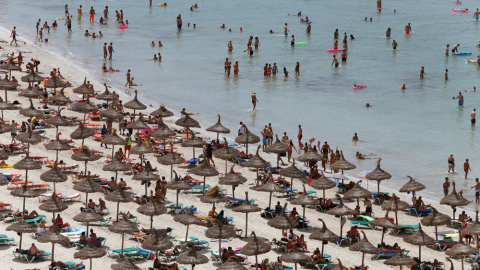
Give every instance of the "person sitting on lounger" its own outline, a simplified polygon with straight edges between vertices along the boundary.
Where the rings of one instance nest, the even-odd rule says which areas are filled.
[[[311,179],[317,179],[321,177],[321,174],[319,173],[317,168],[315,167],[313,167],[309,176],[313,178]]]
[[[95,206],[96,206],[92,199],[89,199],[89,201],[87,205],[87,207],[93,210],[95,210]]]
[[[296,208],[295,206],[289,214],[289,217],[297,221],[301,219],[299,214],[296,209]]]
[[[105,201],[100,198],[99,199],[99,205],[97,205],[95,211],[103,212],[106,208],[106,205]]]
[[[277,215],[281,214],[283,210],[283,208],[280,203],[280,201],[277,201],[277,203],[274,209],[274,213]]]
[[[357,226],[353,226],[347,233],[347,237],[355,237],[359,239],[360,241],[361,239],[361,237],[359,233],[358,228]]]
[[[301,236],[297,239],[297,243],[298,247],[302,249],[305,252],[309,252],[307,246],[307,244],[304,238],[304,236],[302,233]]]
[[[371,217],[372,215],[373,210],[372,208],[372,204],[371,199],[370,201],[367,197],[364,201],[363,199],[364,205],[366,208],[365,212],[360,213],[363,215],[366,215]]]
[[[86,234],[85,232],[82,232],[80,236],[78,244],[79,243],[83,245],[86,245],[88,243],[87,239]]]
[[[298,236],[294,233],[292,229],[290,229],[289,232],[288,236],[288,240],[295,241],[298,239]]]
[[[97,247],[101,247],[101,242],[98,238],[96,234],[94,233],[93,229],[90,229],[90,240],[93,246]]]
[[[53,266],[57,266],[69,269],[74,269],[83,265],[83,262],[78,263],[73,265],[68,265],[63,262],[59,261],[52,261],[54,262],[50,265]]]
[[[37,236],[42,236],[42,235],[46,234],[46,228],[45,230],[46,225],[44,220],[42,220],[38,225],[37,232],[34,234]]]
[[[223,224],[228,224],[228,220],[224,213],[224,210],[220,210],[222,211],[217,215],[216,220],[220,221]]]
[[[108,187],[107,187],[109,191],[113,191],[116,190],[117,186],[117,182],[116,182],[114,177],[111,177],[111,179],[109,183],[108,182]]]
[[[312,257],[312,260],[313,264],[317,264],[326,263],[328,262],[328,260],[322,257],[321,253],[319,248],[317,246],[317,249],[316,249],[311,257]]]
[[[325,199],[321,198],[320,200],[320,204],[322,208],[326,209],[335,207],[337,205],[330,199]]]
[[[212,208],[209,212],[208,215],[208,217],[214,218],[217,218],[218,214],[215,210],[217,208],[213,207]]]
[[[127,185],[123,178],[120,178],[120,182],[118,184],[118,188],[123,189],[121,190],[126,190],[127,186]]]
[[[55,220],[55,227],[59,230],[61,230],[62,229],[64,225],[63,220],[60,215],[61,214],[57,214],[57,216]]]
[[[40,253],[41,253],[39,249],[38,249],[34,243],[32,243],[32,244],[28,251],[28,255],[36,256],[37,255]]]

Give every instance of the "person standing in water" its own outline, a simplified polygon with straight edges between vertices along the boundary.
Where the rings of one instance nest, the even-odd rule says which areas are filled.
[[[309,21],[307,24],[307,26],[306,30],[307,34],[310,34],[311,30],[311,25]]]
[[[72,32],[71,27],[71,18],[69,17],[67,17],[66,24],[64,25],[67,25],[67,30],[68,32]]]
[[[107,43],[104,43],[103,49],[104,59],[106,59],[108,54],[107,47]]]
[[[82,9],[82,5],[80,5],[77,11],[78,11],[78,20],[81,20],[83,14]]]
[[[253,110],[255,110],[257,102],[258,102],[256,95],[256,94],[254,91],[251,96],[253,107],[252,111]]]
[[[449,154],[451,155],[449,156],[447,162],[448,160],[448,172],[449,174],[451,170],[453,174],[454,172],[455,163],[454,159],[453,154]]]
[[[331,66],[331,67],[335,64],[336,69],[339,65],[338,59],[337,59],[335,55],[333,55],[333,60]]]
[[[95,12],[94,8],[93,7],[92,5],[89,13],[90,15],[90,22],[94,22]]]
[[[471,171],[470,165],[469,163],[469,159],[465,159],[467,160],[464,163],[464,169],[465,175],[465,179],[467,179],[468,172]]]
[[[300,63],[298,62],[297,61],[295,69],[295,73],[296,75],[300,75]]]
[[[473,127],[476,123],[476,110],[474,107],[473,112],[472,110],[470,117],[471,115],[471,124]]]
[[[108,47],[109,59],[110,60],[112,60],[112,55],[114,51],[113,46],[113,44],[112,41]]]
[[[474,13],[473,17],[477,22],[479,20],[480,12],[478,8],[477,8],[475,12]]]
[[[464,101],[464,97],[460,91],[459,94],[453,99],[458,99],[458,105],[459,107],[463,107]]]
[[[288,36],[288,32],[287,23],[285,23],[284,30],[285,37],[286,36]]]
[[[380,13],[382,8],[382,4],[381,0],[377,0],[377,8]]]
[[[393,50],[396,50],[398,44],[394,39],[392,43]]]
[[[303,137],[303,131],[301,125],[299,125],[298,128],[298,135],[297,135],[299,146],[301,147],[302,144],[301,141]]]
[[[475,179],[476,183],[472,188],[471,186],[471,189],[475,188],[475,201],[477,204],[480,200],[480,185],[479,178],[477,178]]]
[[[389,38],[391,37],[391,28],[388,28],[386,32],[386,37]]]
[[[450,47],[448,43],[446,46],[446,48],[445,55],[448,56],[449,56],[449,47]]]
[[[420,73],[420,78],[423,79],[424,78],[424,74],[425,76],[426,74],[424,70],[424,67],[422,66]]]
[[[182,26],[182,22],[181,15],[180,13],[176,20],[177,24],[177,28],[180,30]]]
[[[448,79],[448,69],[446,69],[445,72],[445,81],[449,80]]]
[[[407,35],[410,34],[411,30],[412,31],[411,25],[409,22],[408,25],[405,26],[405,31]]]

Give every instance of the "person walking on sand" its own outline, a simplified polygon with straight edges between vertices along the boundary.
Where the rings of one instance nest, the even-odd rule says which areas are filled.
[[[257,102],[258,102],[258,100],[256,96],[256,94],[254,91],[251,96],[253,107],[252,111],[253,110],[255,110]]]
[[[471,125],[474,126],[476,122],[476,110],[474,107],[473,112],[472,110],[470,117],[471,115]]]
[[[450,154],[450,156],[448,158],[448,172],[449,174],[451,170],[453,174],[454,173],[455,161],[453,155],[454,154]]]
[[[475,179],[476,183],[472,188],[471,186],[471,189],[475,188],[475,201],[477,204],[480,200],[480,185],[479,178],[477,178]]]
[[[11,33],[12,40],[10,44],[12,47],[12,43],[15,42],[16,46],[18,46],[16,36],[17,36],[16,29],[16,28],[15,25]]]
[[[112,41],[108,47],[109,59],[110,60],[112,60],[112,55],[114,51],[113,46],[113,44]]]
[[[131,87],[131,70],[129,69],[126,74],[127,82],[125,86],[126,88],[127,86]]]
[[[444,180],[443,186],[444,196],[446,197],[448,195],[449,191],[450,184],[449,179],[448,177],[445,177],[445,182]]]
[[[89,12],[90,16],[90,22],[94,22],[95,12],[94,8],[93,7],[92,5],[91,8]]]
[[[465,175],[465,179],[467,179],[468,172],[471,171],[470,165],[469,163],[469,159],[465,159],[467,160],[464,163],[464,169]]]
[[[464,101],[464,97],[460,91],[459,94],[453,99],[458,99],[459,101],[458,100],[458,105],[459,107],[463,107]]]

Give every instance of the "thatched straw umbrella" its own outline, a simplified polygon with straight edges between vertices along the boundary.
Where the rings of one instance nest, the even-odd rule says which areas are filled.
[[[4,122],[0,122],[0,134],[1,134],[13,131],[16,128],[12,125],[6,124]]]
[[[114,109],[105,109],[107,110],[102,110],[99,112],[99,116],[103,118],[109,118],[115,121],[121,120],[124,116],[122,113]]]
[[[163,165],[170,165],[171,167],[171,178],[173,175],[173,165],[176,164],[183,164],[185,161],[184,157],[183,159],[179,154],[173,152],[169,152],[169,153],[158,158],[157,159],[158,162]]]
[[[163,214],[167,212],[167,211],[166,207],[162,204],[157,202],[153,197],[153,191],[151,191],[151,199],[146,203],[137,208],[137,212],[138,212],[144,215],[150,216],[150,229],[154,228],[153,227],[153,216],[158,216]]]
[[[166,184],[165,187],[168,189],[176,190],[176,207],[179,208],[179,202],[178,197],[181,189],[182,190],[189,190],[193,188],[180,180],[176,172],[175,173],[175,178],[171,181]]]
[[[166,106],[162,105],[161,104],[160,108],[150,113],[150,115],[151,115],[155,117],[161,116],[163,118],[170,117],[174,115],[175,114],[164,107]]]
[[[395,256],[390,258],[385,261],[384,260],[384,264],[394,266],[400,266],[400,270],[402,270],[403,265],[404,266],[415,265],[416,263],[415,261],[403,253],[399,247],[399,251],[398,255]]]
[[[96,134],[96,131],[92,129],[85,127],[83,122],[79,122],[78,124],[78,128],[76,129],[70,134],[70,138],[75,139],[82,139],[82,144],[83,146],[84,139],[92,136]]]
[[[297,221],[291,218],[286,215],[285,210],[287,206],[286,202],[285,205],[283,209],[282,208],[282,213],[273,219],[269,220],[267,224],[272,227],[283,230],[288,229],[297,228],[299,224]]]
[[[257,185],[258,188],[259,178],[258,173],[258,169],[263,169],[271,166],[271,163],[263,159],[259,154],[259,149],[261,148],[260,144],[257,148],[256,155],[242,165],[246,166],[244,167],[254,168],[256,169],[256,173]]]
[[[210,127],[206,129],[206,131],[213,132],[217,133],[217,144],[219,140],[219,133],[227,134],[230,133],[230,129],[227,128],[222,125],[220,121],[221,117],[218,113],[217,115],[218,117],[217,123]]]
[[[379,249],[371,244],[368,240],[364,231],[361,231],[363,235],[363,237],[359,242],[355,243],[349,247],[350,252],[351,251],[355,251],[362,252],[362,262],[361,267],[362,269],[364,265],[364,261],[365,253],[372,254],[378,254],[380,253]]]
[[[114,154],[115,145],[122,145],[122,146],[127,144],[126,140],[121,138],[121,137],[116,134],[116,129],[112,129],[112,133],[108,136],[100,141],[103,144],[111,144],[112,146],[112,156],[113,158]]]
[[[232,187],[232,196],[234,200],[235,198],[234,194],[235,190],[235,187],[244,183],[247,182],[247,178],[240,175],[235,172],[234,171],[233,169],[235,165],[232,165],[230,172],[219,178],[219,180],[218,184],[223,185],[231,185]]]
[[[244,124],[243,126],[245,129],[245,133],[235,138],[235,142],[239,143],[240,144],[246,144],[246,155],[248,155],[248,145],[260,142],[260,138],[249,131],[247,127]]]
[[[0,150],[0,160],[7,160],[9,158],[9,154],[3,150]]]
[[[0,97],[0,107],[2,120],[2,122],[4,118],[3,113],[4,110],[13,110],[17,108],[13,105],[6,102],[4,102],[3,98]]]
[[[421,219],[421,223],[425,226],[435,226],[435,237],[438,242],[438,240],[437,227],[443,225],[449,224],[451,220],[449,216],[438,212],[436,208],[432,207],[433,211],[433,212],[428,215],[428,216]]]
[[[56,229],[55,224],[54,226],[48,233],[41,236],[37,238],[38,241],[42,243],[52,243],[52,250],[51,263],[55,262],[54,261],[55,249],[54,250],[55,244],[59,244],[64,245],[71,243],[69,238],[65,236],[60,234]]]
[[[325,190],[333,188],[337,186],[337,184],[326,177],[324,172],[322,172],[322,174],[320,178],[312,180],[309,185],[313,188],[315,189],[322,190],[323,192],[323,199],[325,199]]]
[[[95,258],[100,258],[106,255],[107,253],[108,252],[104,249],[93,246],[91,242],[89,242],[84,248],[79,251],[74,253],[74,258],[82,259],[90,259],[90,270],[92,270],[92,259]]]
[[[54,95],[48,97],[48,101],[49,101],[55,104],[58,104],[59,106],[69,104],[67,103],[72,103],[72,102],[69,98],[65,96],[64,91],[65,87],[63,87],[60,91],[60,92]]]
[[[38,162],[35,161],[29,157],[29,153],[27,151],[27,154],[25,158],[14,164],[13,168],[19,170],[24,170],[26,171],[25,178],[25,184],[20,188],[18,188],[11,192],[11,195],[19,197],[23,197],[23,210],[25,210],[25,198],[28,197],[35,197],[39,196],[39,193],[35,191],[30,189],[27,187],[28,179],[28,171],[31,170],[37,170],[42,168],[42,165]]]
[[[367,174],[366,174],[365,178],[368,180],[373,180],[377,181],[377,191],[379,195],[380,193],[380,182],[383,180],[387,180],[391,178],[391,175],[387,172],[380,168],[380,166],[381,158],[379,158],[377,162],[377,165],[375,169],[371,172]]]
[[[294,250],[291,252],[283,255],[279,258],[283,261],[293,263],[295,264],[295,270],[297,270],[297,264],[300,263],[307,263],[312,261],[312,257],[309,256],[301,252],[297,251],[295,247],[294,246]]]
[[[117,95],[116,95],[108,90],[108,86],[105,84],[104,83],[105,89],[105,91],[98,95],[96,97],[97,100],[103,100],[107,101],[107,106],[108,108],[108,103],[109,101],[113,101],[118,99]]]
[[[53,219],[51,220],[55,220],[55,213],[60,212],[61,212],[67,209],[68,207],[66,204],[61,201],[57,199],[57,197],[56,193],[52,193],[52,195],[50,199],[39,205],[39,209],[44,211],[52,213]]]
[[[71,149],[70,146],[62,142],[59,138],[59,136],[63,133],[59,132],[56,135],[56,139],[52,141],[45,145],[45,147],[47,150],[51,150],[56,151],[56,159],[58,159],[58,152],[61,151],[66,151]]]
[[[126,203],[133,202],[132,194],[120,188],[118,188],[111,192],[105,195],[105,199],[108,201],[115,202],[117,203],[117,208],[116,219],[118,222],[119,211],[119,207],[120,203]]]
[[[120,263],[111,265],[111,269],[116,270],[140,270],[143,269],[135,265],[134,261],[135,260],[131,258],[127,258],[127,259]]]
[[[150,136],[153,137],[162,138],[163,142],[163,153],[165,156],[166,150],[166,144],[165,140],[170,137],[176,135],[176,132],[172,130],[171,130],[164,124],[156,130],[151,133]],[[173,152],[173,149],[171,149],[170,152]]]
[[[42,142],[42,139],[40,135],[36,134],[35,135],[30,127],[30,125],[27,125],[27,131],[23,133],[21,133],[16,136],[16,140],[20,141],[24,143],[27,143],[27,153],[29,153],[30,148],[30,144],[36,144]]]
[[[279,171],[279,174],[285,177],[290,177],[291,179],[290,187],[293,189],[293,179],[295,178],[305,180],[306,176],[302,171],[295,166],[295,159],[293,159],[293,164],[290,166]],[[290,196],[293,196],[293,192],[292,193],[291,191]],[[306,181],[301,181],[304,182]]]
[[[29,102],[30,100],[30,106],[27,108],[26,108],[19,110],[19,113],[23,115],[24,116],[31,118],[31,117],[35,117],[40,118],[44,116],[44,112],[36,109],[33,105],[32,99],[30,97]]]
[[[70,123],[62,117],[61,112],[63,109],[64,108],[60,108],[55,116],[51,117],[44,121],[48,124],[50,124],[56,126],[56,134],[58,134],[58,127],[61,126],[66,126],[70,125]]]
[[[251,235],[253,235],[252,239],[248,241],[246,245],[242,247],[241,252],[243,255],[250,256],[255,256],[255,269],[258,269],[258,255],[268,253],[271,249],[271,248],[270,244],[257,238],[257,237],[254,231],[252,231]]]
[[[338,241],[339,237],[327,228],[325,223],[323,219],[319,219],[322,223],[323,224],[322,228],[321,228],[317,230],[309,236],[310,239],[322,241],[321,257],[323,258],[325,241],[334,242]]]
[[[5,99],[7,102],[8,98],[7,91],[10,90],[17,90],[18,84],[19,83],[13,82],[11,81],[7,79],[8,80],[4,80],[0,81],[0,88],[1,90],[5,90]],[[5,66],[0,66],[0,68],[3,67]]]
[[[445,204],[451,206],[453,210],[453,219],[455,219],[455,217],[456,207],[460,206],[464,206],[469,205],[470,201],[459,195],[456,191],[456,189],[455,182],[452,183],[453,188],[452,192],[445,197],[440,200],[440,204]]]
[[[256,191],[265,192],[269,192],[269,204],[268,209],[271,209],[271,201],[273,192],[284,193],[286,192],[285,189],[284,189],[279,186],[275,184],[271,181],[269,181],[257,188],[256,187]]]
[[[117,180],[119,171],[130,171],[132,165],[126,164],[117,159],[114,159],[112,162],[102,167],[104,168],[101,168],[105,171],[114,171],[115,173],[115,181]]]
[[[85,205],[89,204],[88,203],[88,193],[101,192],[103,191],[103,187],[97,183],[92,180],[90,176],[90,172],[88,172],[86,179],[78,182],[73,186],[73,189],[82,192],[86,192]]]
[[[395,213],[395,221],[398,226],[398,211],[401,210],[409,209],[409,204],[401,200],[397,197],[395,193],[393,194],[392,195],[392,199],[383,203],[381,206],[382,210],[387,211],[394,211]]]
[[[342,170],[342,176],[344,171],[345,170],[351,170],[356,168],[357,167],[353,164],[345,160],[343,153],[343,151],[340,151],[340,159],[336,161],[332,164],[330,166],[331,169],[340,170]],[[342,180],[343,182],[343,179]]]
[[[155,181],[160,180],[160,176],[161,175],[155,174],[147,170],[142,171],[133,175],[132,180],[142,181],[142,183],[145,187],[145,195],[146,197],[148,193],[147,188],[148,190],[148,183],[151,181]]]
[[[175,122],[176,125],[187,128],[186,132],[187,138],[188,141],[188,135],[190,131],[190,128],[194,127],[196,128],[200,128],[200,126],[198,122],[192,118],[191,118],[189,114],[182,111],[182,117]]]
[[[189,247],[189,251],[186,252],[177,257],[176,262],[180,264],[187,264],[192,265],[192,270],[194,269],[195,265],[208,263],[209,259],[205,256],[197,253],[195,249],[194,244],[190,242],[186,245]]]
[[[282,143],[278,138],[278,136],[276,133],[276,141],[272,144],[266,147],[265,152],[270,153],[275,153],[278,155],[288,152],[290,148],[287,144]],[[279,167],[279,160],[280,160],[277,156],[277,167]]]
[[[213,208],[214,208],[216,203],[225,202],[229,201],[229,197],[228,199],[224,194],[223,195],[220,191],[218,186],[217,185],[212,187],[205,193],[207,194],[200,197],[200,201],[204,203],[209,203],[213,204]]]
[[[138,94],[137,90],[134,90],[135,94],[134,99],[128,102],[123,105],[126,108],[135,110],[134,111],[133,116],[133,120],[135,117],[136,110],[144,110],[148,107],[142,103],[138,100],[137,95]]]
[[[308,152],[297,158],[299,161],[304,162],[315,162],[323,160],[323,156],[316,152],[316,150],[315,152],[311,146],[308,146]]]
[[[307,205],[314,206],[319,204],[320,203],[319,200],[314,199],[313,197],[308,195],[306,191],[305,185],[303,185],[303,194],[298,197],[294,199],[290,202],[293,205],[301,205],[303,209],[303,221],[302,226],[305,227],[306,227],[305,218],[306,220],[305,213],[306,207]]]
[[[189,139],[184,140],[181,145],[183,147],[192,147],[193,149],[193,164],[196,164],[195,155],[195,148],[201,148],[205,145],[207,144],[204,140],[195,136],[193,132],[192,133],[192,137]]]
[[[6,228],[6,231],[12,231],[16,232],[20,234],[19,249],[21,249],[22,241],[22,237],[24,233],[33,233],[37,232],[37,228],[34,224],[30,224],[26,222],[22,217],[18,222],[12,224]]]
[[[28,74],[24,76],[21,77],[21,81],[24,82],[29,82],[27,83],[36,82],[40,82],[44,81],[44,77],[41,76],[36,74],[34,69],[33,64],[29,69]]]
[[[95,213],[92,209],[88,208],[84,210],[85,211],[78,214],[73,217],[73,220],[80,222],[86,223],[86,232],[87,236],[89,232],[89,223],[92,222],[100,221],[104,219],[102,215]]]
[[[143,122],[142,118],[140,118],[130,123],[125,127],[128,129],[133,129],[140,130],[145,129],[150,130],[151,128]]]
[[[10,195],[23,198],[23,212],[25,212],[25,204],[26,198],[32,198],[37,197],[43,192],[29,188],[26,184],[24,185],[23,185],[14,189],[14,190],[10,192]]]
[[[380,244],[384,242],[384,238],[385,230],[388,229],[400,229],[401,227],[389,220],[388,213],[389,215],[389,211],[387,211],[384,218],[375,219],[371,221],[368,223],[374,226],[378,226],[383,228],[382,231],[382,236]]]
[[[219,244],[219,248],[218,250],[220,257],[222,253],[221,242],[222,244],[222,239],[226,239],[234,237],[236,235],[235,228],[232,226],[228,225],[224,225],[219,221],[217,221],[215,226],[211,227],[205,232],[205,236],[209,238],[219,239],[218,240]]]
[[[51,76],[49,80],[44,84],[44,88],[52,88],[54,89],[65,86],[65,82],[59,78],[58,78],[55,76]]]
[[[349,215],[355,215],[356,213],[356,211],[344,205],[343,201],[339,195],[337,194],[336,193],[336,198],[339,200],[339,204],[333,208],[325,212],[327,213],[327,214],[335,216],[340,216],[340,235],[338,236],[342,237],[342,231],[343,227],[341,224],[342,216]]]
[[[462,270],[464,270],[464,256],[469,255],[475,254],[479,251],[475,248],[468,245],[467,245],[463,242],[461,228],[459,231],[459,239],[458,243],[444,253],[449,256],[460,256],[461,258]]]
[[[187,226],[186,234],[185,238],[185,242],[186,242],[188,238],[189,226],[192,225],[204,225],[202,221],[200,219],[193,215],[193,211],[194,205],[190,206],[189,211],[185,214],[175,215],[173,219],[174,219],[175,222],[178,222],[182,224]]]
[[[84,95],[92,95],[95,93],[93,89],[88,86],[87,82],[87,78],[85,76],[84,82],[79,86],[73,89],[73,93],[80,94],[82,94],[82,100],[84,97]]]
[[[239,212],[247,214],[246,215],[246,222],[245,233],[245,237],[247,237],[248,233],[248,214],[251,212],[257,212],[261,211],[261,208],[255,205],[251,204],[248,198],[248,192],[245,192],[246,196],[245,202],[239,206],[231,209],[235,212]]]
[[[124,241],[124,237],[125,233],[132,233],[139,232],[138,226],[137,224],[133,222],[128,220],[124,214],[123,218],[117,222],[112,225],[108,227],[109,231],[120,234],[122,234],[121,257],[122,255],[123,257]]]
[[[172,241],[161,236],[157,230],[153,229],[153,235],[152,235],[145,240],[142,244],[142,248],[149,250],[156,251],[156,256],[158,259],[158,255],[159,251],[168,249],[172,247],[173,247],[173,245]]]
[[[360,188],[359,182],[360,184],[361,180],[357,183],[356,183],[354,187],[349,190],[344,194],[344,198],[347,199],[356,199],[357,201],[357,206],[359,206],[359,199],[366,198],[368,198],[373,195],[372,194],[371,192],[361,187]]]
[[[95,161],[101,158],[103,156],[102,155],[91,152],[87,146],[83,145],[82,145],[77,153],[73,154],[72,154],[71,158],[76,161],[81,161],[85,163],[85,176],[87,173],[87,162],[91,161]]]
[[[225,174],[227,174],[227,164],[229,160],[233,160],[241,153],[236,148],[230,147],[226,146],[217,150],[213,152],[213,156],[220,159],[225,160]],[[226,139],[224,136],[224,141],[226,141]]]
[[[96,112],[100,109],[99,108],[90,103],[90,99],[88,96],[86,100],[82,102],[78,102],[74,104],[74,108],[79,110],[83,112],[83,122],[85,122],[86,118],[86,114],[90,112]]]
[[[247,270],[247,268],[243,266],[240,262],[238,258],[234,257],[229,257],[226,262],[217,268],[217,270]]]
[[[196,175],[202,176],[204,177],[203,188],[203,194],[205,194],[205,191],[206,177],[211,177],[220,175],[219,174],[219,173],[215,168],[208,164],[209,163],[205,161],[204,163],[199,166],[195,167],[191,169],[191,172]]]
[[[344,267],[340,259],[337,258],[337,259],[339,263],[336,267],[331,270],[349,270],[345,267]]]
[[[480,222],[478,218],[479,212],[480,211],[476,210],[476,218],[474,223],[472,224],[467,225],[467,227],[463,230],[465,234],[470,235],[476,235],[477,247],[478,248],[480,249],[480,245],[478,245],[479,238],[480,232]]]
[[[148,146],[144,144],[143,139],[139,137],[135,146],[131,148],[130,153],[131,154],[138,154],[140,157],[140,164],[144,164],[143,163],[144,154],[154,153],[155,151],[153,148]]]
[[[39,90],[36,89],[31,87],[31,83],[29,81],[29,85],[27,89],[20,92],[19,95],[27,98],[32,98],[36,99],[42,96],[43,95],[43,91]]]
[[[422,228],[421,224],[419,224],[419,228],[418,231],[413,234],[403,237],[403,240],[408,243],[419,246],[419,261],[421,261],[421,246],[433,245],[436,244],[436,241],[425,233]]]

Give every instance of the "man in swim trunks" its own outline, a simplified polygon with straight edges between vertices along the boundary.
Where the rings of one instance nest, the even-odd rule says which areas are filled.
[[[17,47],[18,46],[16,36],[17,35],[16,32],[16,27],[14,27],[11,33],[12,40],[10,44],[11,46],[14,41]]]
[[[94,22],[95,11],[92,5],[91,8],[89,12],[90,16],[90,22]]]
[[[473,16],[474,19],[478,21],[479,20],[480,12],[478,8],[477,8]]]
[[[381,0],[377,0],[377,7],[379,12],[381,12],[382,4]]]
[[[333,55],[333,60],[331,65],[332,67],[335,63],[335,67],[338,67],[339,65],[338,59],[337,59],[335,55]]]
[[[446,52],[445,53],[447,57],[449,54],[449,44],[447,44],[446,48]]]
[[[82,5],[80,5],[77,11],[78,11],[78,20],[81,20],[83,12],[82,14]]]
[[[476,122],[476,110],[475,107],[471,113],[471,125],[474,126]]]
[[[452,53],[454,53],[458,52],[458,47],[461,45],[459,44],[455,45],[454,45],[452,49]]]
[[[125,86],[126,88],[127,86],[131,87],[131,77],[130,79],[131,72],[130,74],[131,70],[129,69],[126,74],[127,82]]]
[[[114,51],[113,48],[113,44],[112,41],[108,47],[109,59],[110,60],[112,60],[112,55]]]
[[[177,20],[177,28],[180,29],[181,29],[182,25],[182,21],[180,13],[179,16],[178,15],[176,22]]]
[[[257,101],[256,93],[254,91],[251,96],[252,100],[253,108],[252,110],[255,110],[258,99]]]
[[[104,55],[104,59],[106,59],[108,54],[107,47],[107,43],[104,43],[103,50]]]
[[[458,106],[463,107],[464,99],[464,97],[460,91],[459,94],[453,99],[457,99],[459,100],[458,102]]]
[[[266,124],[264,128],[261,132],[262,136],[262,149],[264,152],[267,146],[268,140],[270,133],[269,129],[268,128]]]
[[[448,195],[449,191],[450,184],[449,179],[448,177],[445,177],[445,183],[444,181],[443,186],[444,196],[446,197]]]
[[[268,126],[269,134],[268,141],[268,145],[271,145],[273,142],[273,128],[271,123],[270,122]]]
[[[108,10],[108,6],[106,6],[104,10],[104,17],[107,18],[108,18],[108,12],[109,14]]]
[[[464,169],[465,175],[465,179],[467,179],[468,172],[472,170],[471,169],[469,163],[469,159],[465,159],[467,160],[464,163]]]
[[[454,171],[455,163],[454,159],[453,154],[449,154],[451,155],[449,156],[447,162],[448,160],[448,172],[449,174],[451,169],[454,174]]]
[[[298,137],[299,146],[300,145],[302,145],[301,140],[303,137],[303,131],[301,125],[299,125],[298,128],[299,129],[297,137]]]
[[[479,178],[477,178],[475,179],[476,183],[473,187],[471,187],[472,189],[475,188],[475,199],[477,204],[480,200],[480,185]]]
[[[405,26],[405,30],[406,34],[410,34],[411,30],[412,31],[411,25],[409,22],[408,25]]]
[[[285,22],[284,31],[285,36],[289,35],[288,34],[287,22],[286,24]]]

